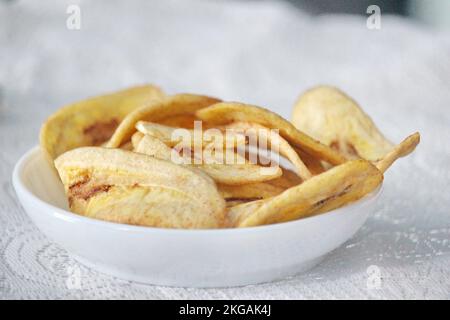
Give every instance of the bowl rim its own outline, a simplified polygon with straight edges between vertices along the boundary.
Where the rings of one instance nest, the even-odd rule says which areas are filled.
[[[21,178],[24,169],[28,163],[42,151],[41,147],[38,145],[33,147],[22,155],[16,163],[13,170],[12,179],[12,183],[17,195],[21,195],[30,200],[46,208],[59,218],[68,221],[80,223],[86,223],[90,225],[105,228],[110,228],[122,231],[131,231],[143,233],[151,233],[202,234],[220,233],[227,234],[247,232],[263,232],[269,230],[274,230],[305,223],[321,219],[325,217],[335,216],[351,208],[376,199],[380,194],[383,188],[383,182],[373,191],[362,198],[348,205],[324,213],[295,220],[265,225],[239,228],[195,229],[165,228],[131,225],[91,218],[76,214],[47,202],[41,199],[25,186]],[[18,201],[22,202],[20,196]]]

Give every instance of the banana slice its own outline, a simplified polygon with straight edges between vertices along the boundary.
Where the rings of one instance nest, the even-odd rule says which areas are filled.
[[[299,98],[294,107],[292,117],[292,123],[300,130],[318,140],[322,143],[337,150],[345,156],[351,159],[362,158],[373,162],[379,160],[391,150],[394,145],[384,137],[368,115],[364,112],[358,104],[348,96],[337,88],[326,86],[320,86],[307,91]]]
[[[69,151],[58,157],[54,162],[63,183],[68,197],[71,210],[81,215],[114,222],[146,226],[173,228],[218,228],[224,226],[225,212],[225,202],[219,193],[215,184],[209,177],[199,170],[176,165],[168,161],[160,160],[150,156],[120,149],[112,149],[97,147],[85,147]]]
[[[100,145],[109,139],[118,125],[126,115],[136,109],[162,99],[164,95],[160,89],[151,85],[144,85],[146,86],[135,87],[109,94],[95,97],[66,106],[62,108],[48,118],[41,128],[40,135],[40,144],[52,164],[54,159],[61,154],[72,149],[83,146],[95,146]]]
[[[332,210],[357,200],[369,193],[382,183],[383,179],[383,175],[376,167],[366,160],[361,159],[349,161],[341,165],[335,167],[321,174],[315,176],[299,185],[288,189],[282,193],[274,197],[246,203],[229,208],[227,219],[231,226],[240,227],[246,227],[290,221]]]
[[[287,140],[293,147],[297,147],[301,149],[305,152],[311,155],[335,165],[343,163],[347,160],[343,155],[329,147],[315,140],[306,134],[302,132],[289,122],[278,115],[266,109],[251,105],[233,102],[215,104],[203,109],[198,110],[196,113],[197,117],[209,123],[225,125],[234,122],[248,122],[257,123],[271,129],[278,129],[280,136]]]

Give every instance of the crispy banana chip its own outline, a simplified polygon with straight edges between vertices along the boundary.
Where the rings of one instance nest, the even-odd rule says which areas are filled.
[[[298,148],[294,148],[294,149],[300,157],[307,168],[312,175],[316,175],[326,171],[326,168],[325,168],[323,163],[318,159],[306,153],[300,149]]]
[[[160,140],[152,136],[148,135],[144,135],[139,141],[134,151],[136,152],[145,154],[162,160],[171,161],[172,156],[179,156],[178,153],[174,152],[174,155],[172,155],[172,149],[165,144]]]
[[[118,125],[126,115],[136,109],[162,99],[164,95],[160,89],[151,85],[144,85],[146,86],[135,87],[102,96],[95,97],[66,106],[62,108],[49,117],[42,127],[40,133],[40,145],[45,152],[52,163],[55,158],[66,151],[82,146],[100,145],[109,139]]]
[[[182,115],[178,115],[169,117],[157,122],[160,124],[172,127],[179,128],[194,129],[194,122],[200,120],[194,115],[188,114],[184,114]]]
[[[282,172],[281,176],[277,178],[263,182],[243,184],[241,185],[232,185],[218,184],[217,186],[221,194],[228,202],[233,200],[245,202],[269,198],[277,195],[290,188],[302,183],[302,179],[298,177],[295,173],[290,170],[281,167]]]
[[[383,177],[382,173],[373,165],[369,162],[363,159],[350,161],[335,167],[321,174],[317,175],[297,186],[289,189],[277,196],[270,198],[247,203],[231,207],[228,212],[228,223],[238,227],[247,227],[289,221],[324,212],[334,209],[359,199],[372,191],[381,184]]]
[[[380,161],[376,162],[376,165],[379,170],[384,173],[397,159],[408,155],[415,150],[416,146],[420,143],[420,133],[416,132],[405,139],[384,156]]]
[[[218,183],[233,185],[239,185],[258,182],[268,181],[279,177],[283,174],[279,167],[269,171],[271,173],[268,173],[261,167],[257,165],[246,163],[248,164],[209,164],[193,165],[202,170]]]
[[[282,174],[279,178],[268,181],[266,182],[274,186],[279,187],[285,189],[292,188],[290,187],[296,186],[302,183],[302,179],[294,172],[288,169],[282,168]]]
[[[292,117],[292,122],[296,127],[324,144],[337,150],[348,158],[352,159],[359,158],[363,158],[370,161],[376,161],[380,159],[391,150],[393,144],[386,139],[378,129],[370,118],[355,101],[337,88],[326,86],[320,86],[307,91],[299,98],[294,107]]]
[[[235,122],[225,127],[237,130],[243,130],[248,134],[252,134],[258,138],[263,139],[268,143],[268,147],[273,147],[274,144],[277,144],[276,149],[280,154],[288,159],[292,163],[296,170],[297,175],[304,180],[306,180],[312,177],[311,173],[297,153],[290,145],[287,141],[278,134],[261,125],[256,123],[242,122]]]
[[[216,138],[220,138],[220,148],[234,148],[238,146],[244,146],[247,142],[246,138],[243,134],[231,132],[226,133],[219,129],[205,130],[198,130],[182,128],[176,128],[146,121],[138,121],[135,128],[141,133],[153,136],[164,142],[168,146],[172,147],[177,145],[181,147],[185,146],[191,148],[199,147],[202,148],[211,143],[214,143]]]
[[[139,144],[140,140],[144,137],[144,133],[143,135],[142,133],[137,131],[137,132],[134,133],[131,138],[131,143],[134,151],[134,149],[136,149]]]
[[[161,159],[171,161],[177,164],[195,167],[203,171],[215,181],[219,183],[231,185],[238,185],[258,182],[270,180],[280,177],[282,174],[281,168],[270,168],[274,170],[266,170],[260,166],[249,163],[245,163],[241,164],[237,163],[228,164],[223,162],[219,163],[215,163],[212,161],[202,161],[197,164],[191,158],[187,159],[182,159],[182,157],[176,150],[169,147],[162,141],[155,137],[148,135],[144,135],[140,140],[135,150],[137,152],[142,153]]]
[[[239,185],[233,185],[219,184],[217,185],[218,189],[222,196],[225,200],[230,201],[234,200],[251,201],[272,197],[281,193],[286,189],[283,187],[271,184],[269,180],[268,182],[251,183]]]
[[[186,94],[178,94],[164,99],[164,100],[149,104],[132,112],[123,120],[106,145],[109,148],[115,148],[117,147],[130,138],[135,131],[135,124],[140,120],[155,121],[161,121],[168,118],[183,115],[194,115],[197,110],[204,108],[220,101],[215,98],[200,95]]]
[[[197,111],[196,114],[198,118],[211,123],[220,124],[225,124],[237,121],[257,123],[271,129],[278,129],[280,135],[295,146],[312,155],[318,158],[326,161],[332,164],[337,165],[345,162],[346,158],[336,151],[327,146],[322,144],[300,131],[288,121],[284,119],[280,116],[266,109],[259,107],[246,104],[236,103],[218,103],[209,107]]]
[[[79,214],[94,218],[116,222],[146,226],[174,228],[218,228],[223,226],[225,215],[225,201],[220,195],[214,183],[207,175],[196,169],[178,166],[170,162],[157,159],[146,155],[118,149],[112,149],[97,147],[85,147],[69,151],[56,158],[55,164],[65,188],[71,210]]]

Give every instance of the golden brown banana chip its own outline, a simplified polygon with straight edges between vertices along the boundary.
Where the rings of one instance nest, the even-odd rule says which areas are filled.
[[[243,184],[241,185],[232,185],[218,184],[217,186],[221,194],[227,201],[236,200],[241,200],[245,202],[262,199],[270,198],[281,193],[287,189],[302,183],[302,179],[298,177],[295,173],[290,170],[280,167],[282,171],[282,175],[277,178],[263,182]]]
[[[294,149],[298,154],[312,175],[316,175],[326,171],[326,168],[325,168],[323,163],[318,159],[306,153],[300,149],[298,148],[294,148]]]
[[[109,94],[95,97],[66,106],[62,108],[49,117],[42,127],[40,133],[40,145],[45,152],[52,163],[55,158],[66,151],[82,146],[100,145],[109,139],[118,125],[127,114],[140,107],[147,105],[152,102],[160,100],[164,95],[160,89],[151,85],[144,85],[146,86],[134,87]]]
[[[133,150],[133,146],[130,140],[129,142],[127,142],[120,146],[120,149],[124,150],[131,151]]]
[[[379,170],[384,173],[397,159],[405,156],[410,154],[416,147],[420,141],[420,133],[416,132],[405,139],[384,156],[380,161],[376,162],[376,165]]]
[[[219,191],[224,199],[228,201],[235,200],[244,200],[246,201],[263,199],[275,196],[283,192],[286,188],[274,185],[270,183],[272,181],[266,181],[268,182],[251,183],[239,185],[234,185],[218,184],[217,186]]]
[[[300,148],[304,151],[318,158],[326,161],[332,164],[337,165],[346,162],[345,157],[329,147],[320,143],[297,129],[291,123],[280,116],[266,109],[260,107],[239,103],[218,103],[196,112],[197,117],[208,122],[218,124],[225,124],[236,121],[251,122],[257,123],[271,129],[278,129],[280,135],[291,143],[296,147]]]
[[[144,135],[139,142],[135,151],[149,155],[161,159],[172,161],[177,164],[195,167],[203,171],[215,181],[219,183],[233,185],[239,185],[248,183],[252,183],[270,180],[280,177],[283,173],[279,167],[270,168],[264,168],[260,166],[249,163],[233,163],[229,164],[224,162],[225,158],[223,156],[221,162],[217,163],[204,159],[197,163],[192,159],[180,158],[182,157],[176,150],[169,147],[156,137],[148,135]]]
[[[225,201],[220,195],[214,183],[207,175],[196,169],[179,166],[167,161],[157,159],[146,155],[118,149],[112,149],[97,147],[85,147],[69,151],[58,157],[54,162],[63,183],[68,197],[71,210],[79,214],[94,218],[122,223],[159,227],[178,228],[217,228],[223,226],[225,215]]]
[[[277,144],[276,148],[275,148],[277,152],[286,158],[292,163],[296,170],[297,175],[304,180],[310,179],[312,175],[301,159],[296,151],[292,148],[288,142],[277,133],[261,125],[256,123],[242,122],[235,122],[225,127],[237,130],[243,130],[247,134],[252,134],[259,139],[263,139],[268,143],[267,147],[273,148],[273,144]]]
[[[282,174],[279,178],[268,181],[266,182],[276,187],[281,187],[279,188],[287,189],[300,184],[302,183],[302,179],[295,173],[292,171],[288,169],[282,168]]]
[[[209,130],[203,130],[181,128],[177,128],[146,121],[138,121],[135,128],[141,133],[153,136],[164,142],[167,145],[171,147],[178,145],[180,147],[186,146],[190,148],[200,147],[201,148],[205,147],[207,144],[214,143],[216,139],[220,139],[220,149],[227,148],[234,148],[238,146],[244,146],[247,142],[246,138],[243,134],[231,132],[224,132],[216,128]]]
[[[225,199],[226,203],[226,207],[228,208],[233,207],[237,205],[240,205],[254,200],[248,199]],[[231,226],[231,224],[227,219],[226,226]]]
[[[106,147],[115,148],[130,138],[135,130],[135,124],[140,120],[145,120],[154,122],[163,120],[171,117],[183,115],[194,115],[197,110],[204,108],[212,104],[219,102],[220,100],[210,97],[200,95],[186,94],[178,94],[173,96],[167,97],[164,100],[149,104],[132,112],[123,120],[106,145]]]
[[[382,158],[394,146],[382,134],[370,118],[355,101],[337,88],[326,86],[320,86],[309,90],[300,96],[294,107],[292,117],[292,122],[296,127],[324,144],[337,150],[350,159],[361,158],[371,161],[376,161]]]
[[[228,220],[236,226],[241,227],[247,227],[281,222],[293,220],[334,209],[359,199],[372,191],[381,184],[383,177],[382,173],[373,165],[369,162],[363,159],[350,161],[335,167],[321,174],[317,175],[297,186],[293,187],[274,197],[231,207],[228,212]]]
[[[201,169],[218,183],[233,185],[239,185],[251,183],[267,181],[280,177],[282,173],[281,169],[277,167],[270,171],[266,171],[260,166],[248,163],[246,164],[208,164],[194,165],[194,167]]]
[[[174,152],[174,155],[172,155],[172,149],[165,144],[160,140],[152,136],[148,135],[144,135],[139,141],[137,145],[134,149],[135,152],[142,153],[162,160],[171,161],[172,156],[179,156],[178,153]]]
[[[169,117],[160,121],[158,121],[159,124],[168,126],[173,127],[179,128],[194,129],[194,122],[200,120],[194,115],[188,114],[184,114],[182,115],[178,115]]]

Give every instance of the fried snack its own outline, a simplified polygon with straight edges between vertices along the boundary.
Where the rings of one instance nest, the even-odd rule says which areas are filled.
[[[235,200],[239,200],[252,201],[272,197],[281,193],[286,189],[282,187],[271,184],[269,180],[268,182],[251,183],[239,185],[234,185],[218,184],[217,186],[220,193],[224,199],[228,201]]]
[[[144,134],[141,134],[143,133],[137,131],[137,132],[134,133],[131,138],[131,143],[133,147],[133,149],[136,149],[141,139],[143,138]]]
[[[270,147],[274,144],[279,144],[275,147],[279,153],[286,158],[292,163],[296,170],[296,174],[304,180],[306,180],[312,177],[312,175],[308,168],[305,165],[302,160],[296,152],[285,139],[284,139],[278,134],[273,131],[272,132],[267,128],[263,126],[256,123],[242,122],[235,122],[225,127],[227,128],[237,130],[242,130],[246,132],[246,134],[252,134],[258,138],[262,138],[270,144],[266,147]]]
[[[242,134],[230,132],[226,133],[216,128],[213,130],[199,130],[180,128],[176,128],[146,121],[139,121],[136,125],[137,130],[142,133],[153,136],[164,142],[168,146],[172,147],[177,145],[181,147],[185,146],[191,148],[199,147],[202,148],[210,143],[214,143],[216,138],[221,138],[221,149],[226,148],[234,148],[238,146],[244,146],[247,142],[246,137]]]
[[[294,172],[288,169],[284,168],[282,168],[282,176],[276,179],[271,180],[266,182],[274,186],[282,188],[287,189],[300,184],[302,183],[302,179]]]
[[[66,151],[82,146],[100,145],[109,139],[118,125],[126,115],[136,109],[162,99],[164,95],[160,89],[151,85],[134,87],[106,95],[94,97],[83,101],[68,105],[60,109],[48,118],[41,128],[40,135],[40,145],[53,165],[53,159]]]
[[[199,120],[195,115],[187,114],[188,115],[182,114],[184,115],[178,115],[169,117],[160,121],[158,121],[159,124],[177,128],[195,129],[194,128],[194,122]]]
[[[318,140],[322,143],[335,149],[350,159],[361,158],[371,161],[376,161],[384,157],[392,148],[393,144],[386,139],[378,129],[370,118],[355,101],[337,88],[326,86],[320,86],[309,90],[300,96],[294,107],[292,117],[292,123],[300,130]]]
[[[189,159],[182,159],[178,152],[165,144],[164,142],[153,136],[147,135],[143,135],[134,151],[142,153],[161,159],[174,162],[180,165],[186,165],[197,168],[203,171],[215,181],[219,183],[231,185],[239,185],[270,180],[280,177],[283,173],[279,167],[269,171],[265,170],[260,166],[249,163],[238,164],[238,163],[229,164],[225,163],[214,163],[211,161],[203,161],[197,164]]]
[[[172,149],[159,139],[149,135],[143,135],[139,141],[134,149],[135,152],[142,153],[162,160],[171,161],[171,158],[180,155],[176,152],[172,153]],[[181,163],[180,161],[176,163]]]
[[[380,171],[384,173],[397,159],[408,155],[415,150],[416,146],[420,143],[420,133],[416,132],[405,139],[384,156],[380,161],[376,162],[376,166]]]
[[[163,100],[149,104],[141,108],[135,110],[131,113],[122,121],[113,135],[106,145],[109,148],[115,148],[117,147],[130,138],[135,131],[135,124],[140,120],[144,120],[156,122],[173,117],[184,115],[182,116],[194,115],[197,110],[204,108],[220,101],[215,98],[200,95],[186,94],[178,94],[173,96],[167,97]]]
[[[243,204],[254,200],[250,199],[225,199],[226,203],[226,208],[234,207],[234,206]],[[226,226],[231,225],[231,223],[227,221]]]
[[[239,185],[233,185],[217,184],[219,191],[226,201],[230,201],[234,200],[238,201],[245,202],[269,198],[275,196],[292,187],[301,184],[303,180],[290,170],[280,167],[282,171],[282,176],[268,181],[255,183],[251,183]]]
[[[228,223],[238,227],[247,227],[281,222],[293,220],[305,217],[334,209],[357,200],[361,198],[372,191],[381,184],[383,177],[382,173],[373,165],[369,162],[363,159],[350,161],[335,167],[321,174],[317,175],[297,186],[293,187],[274,197],[247,203],[229,208],[228,213]]]
[[[200,110],[196,112],[197,117],[207,122],[222,125],[237,121],[257,123],[271,129],[278,129],[281,136],[291,143],[294,147],[298,147],[307,153],[322,160],[324,160],[334,165],[344,163],[347,159],[342,155],[328,146],[322,144],[297,129],[289,122],[278,115],[266,109],[259,107],[246,104],[231,102],[226,103],[218,103]]]
[[[247,163],[245,164],[207,164],[193,165],[193,166],[202,170],[218,183],[230,185],[241,185],[258,182],[268,181],[279,177],[283,174],[279,167],[275,168],[269,172],[264,171],[262,167],[254,164]]]
[[[224,226],[225,210],[225,202],[219,193],[213,181],[199,170],[180,166],[142,154],[122,150],[97,147],[85,147],[69,151],[60,156],[55,160],[55,164],[65,188],[71,210],[81,215],[114,222],[146,226],[174,228],[218,228]]]
[[[300,149],[298,148],[294,148],[294,149],[300,157],[307,168],[312,175],[316,175],[326,171],[326,168],[325,168],[323,163],[318,159],[306,153]]]

